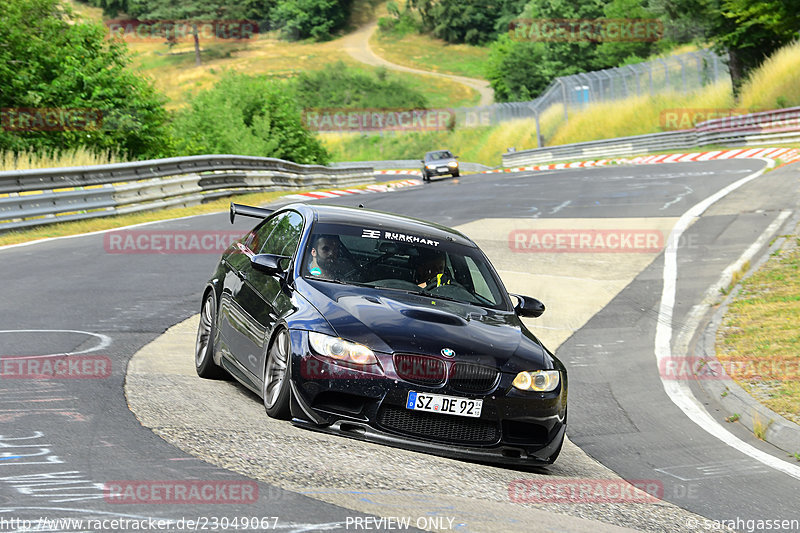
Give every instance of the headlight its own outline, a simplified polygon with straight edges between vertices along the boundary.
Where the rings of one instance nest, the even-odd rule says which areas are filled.
[[[453,161],[453,162],[448,163],[448,166],[452,168],[458,167],[458,163],[457,161]]]
[[[437,167],[434,165],[426,165],[426,168],[429,169],[434,169]]]
[[[309,332],[309,339],[312,349],[319,354],[324,356],[343,361],[362,365],[373,364],[377,363],[377,359],[372,351],[364,345],[350,342],[340,338],[314,332]]]
[[[521,372],[516,376],[512,383],[515,388],[526,391],[545,392],[549,392],[557,388],[560,382],[560,375],[558,370],[540,370],[539,371]]]

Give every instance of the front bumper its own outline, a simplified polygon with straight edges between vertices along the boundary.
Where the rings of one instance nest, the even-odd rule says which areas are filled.
[[[436,167],[432,169],[425,167],[424,171],[430,176],[451,175],[457,174],[459,171],[459,167]]]
[[[293,353],[291,375],[293,421],[296,425],[319,431],[454,458],[516,465],[549,464],[558,455],[566,430],[566,380],[552,393],[533,393],[519,391],[510,386],[514,376],[501,375],[499,382],[490,392],[471,394],[449,389],[447,385],[430,387],[406,381],[396,376],[390,354],[376,354],[381,364],[365,370],[345,368],[331,360],[311,354],[304,333],[293,331],[292,340]],[[409,410],[404,407],[410,391],[483,399],[483,407],[480,419]]]

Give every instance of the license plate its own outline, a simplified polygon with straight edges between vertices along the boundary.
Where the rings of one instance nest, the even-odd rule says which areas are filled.
[[[482,406],[482,399],[471,399],[460,397],[422,393],[410,391],[406,405],[407,409],[424,411],[442,414],[471,417],[480,417]]]
[[[439,172],[448,172],[448,167],[438,167],[437,170]]]

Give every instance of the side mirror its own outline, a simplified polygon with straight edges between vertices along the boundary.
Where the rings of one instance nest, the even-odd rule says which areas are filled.
[[[281,274],[283,271],[280,264],[280,260],[284,258],[281,256],[270,254],[256,254],[251,259],[251,264],[254,269],[267,274],[272,275]]]
[[[518,303],[514,308],[515,313],[519,316],[524,317],[538,318],[545,312],[545,305],[537,299],[523,295],[511,294],[518,299]]]

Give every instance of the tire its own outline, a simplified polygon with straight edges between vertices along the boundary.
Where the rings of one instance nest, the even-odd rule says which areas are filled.
[[[455,171],[452,175],[453,178],[458,178],[460,175],[460,171]]]
[[[430,180],[430,178],[426,171],[423,170],[422,172],[422,176],[423,182],[429,182]]]
[[[268,351],[262,388],[262,396],[266,412],[271,418],[284,419],[290,418],[290,342],[288,330],[281,329],[275,337]]]
[[[216,334],[216,319],[217,309],[214,290],[208,292],[203,302],[200,317],[196,342],[195,357],[195,366],[197,374],[202,378],[211,379],[220,379],[226,376],[227,372],[213,361],[214,348],[214,338]]]

